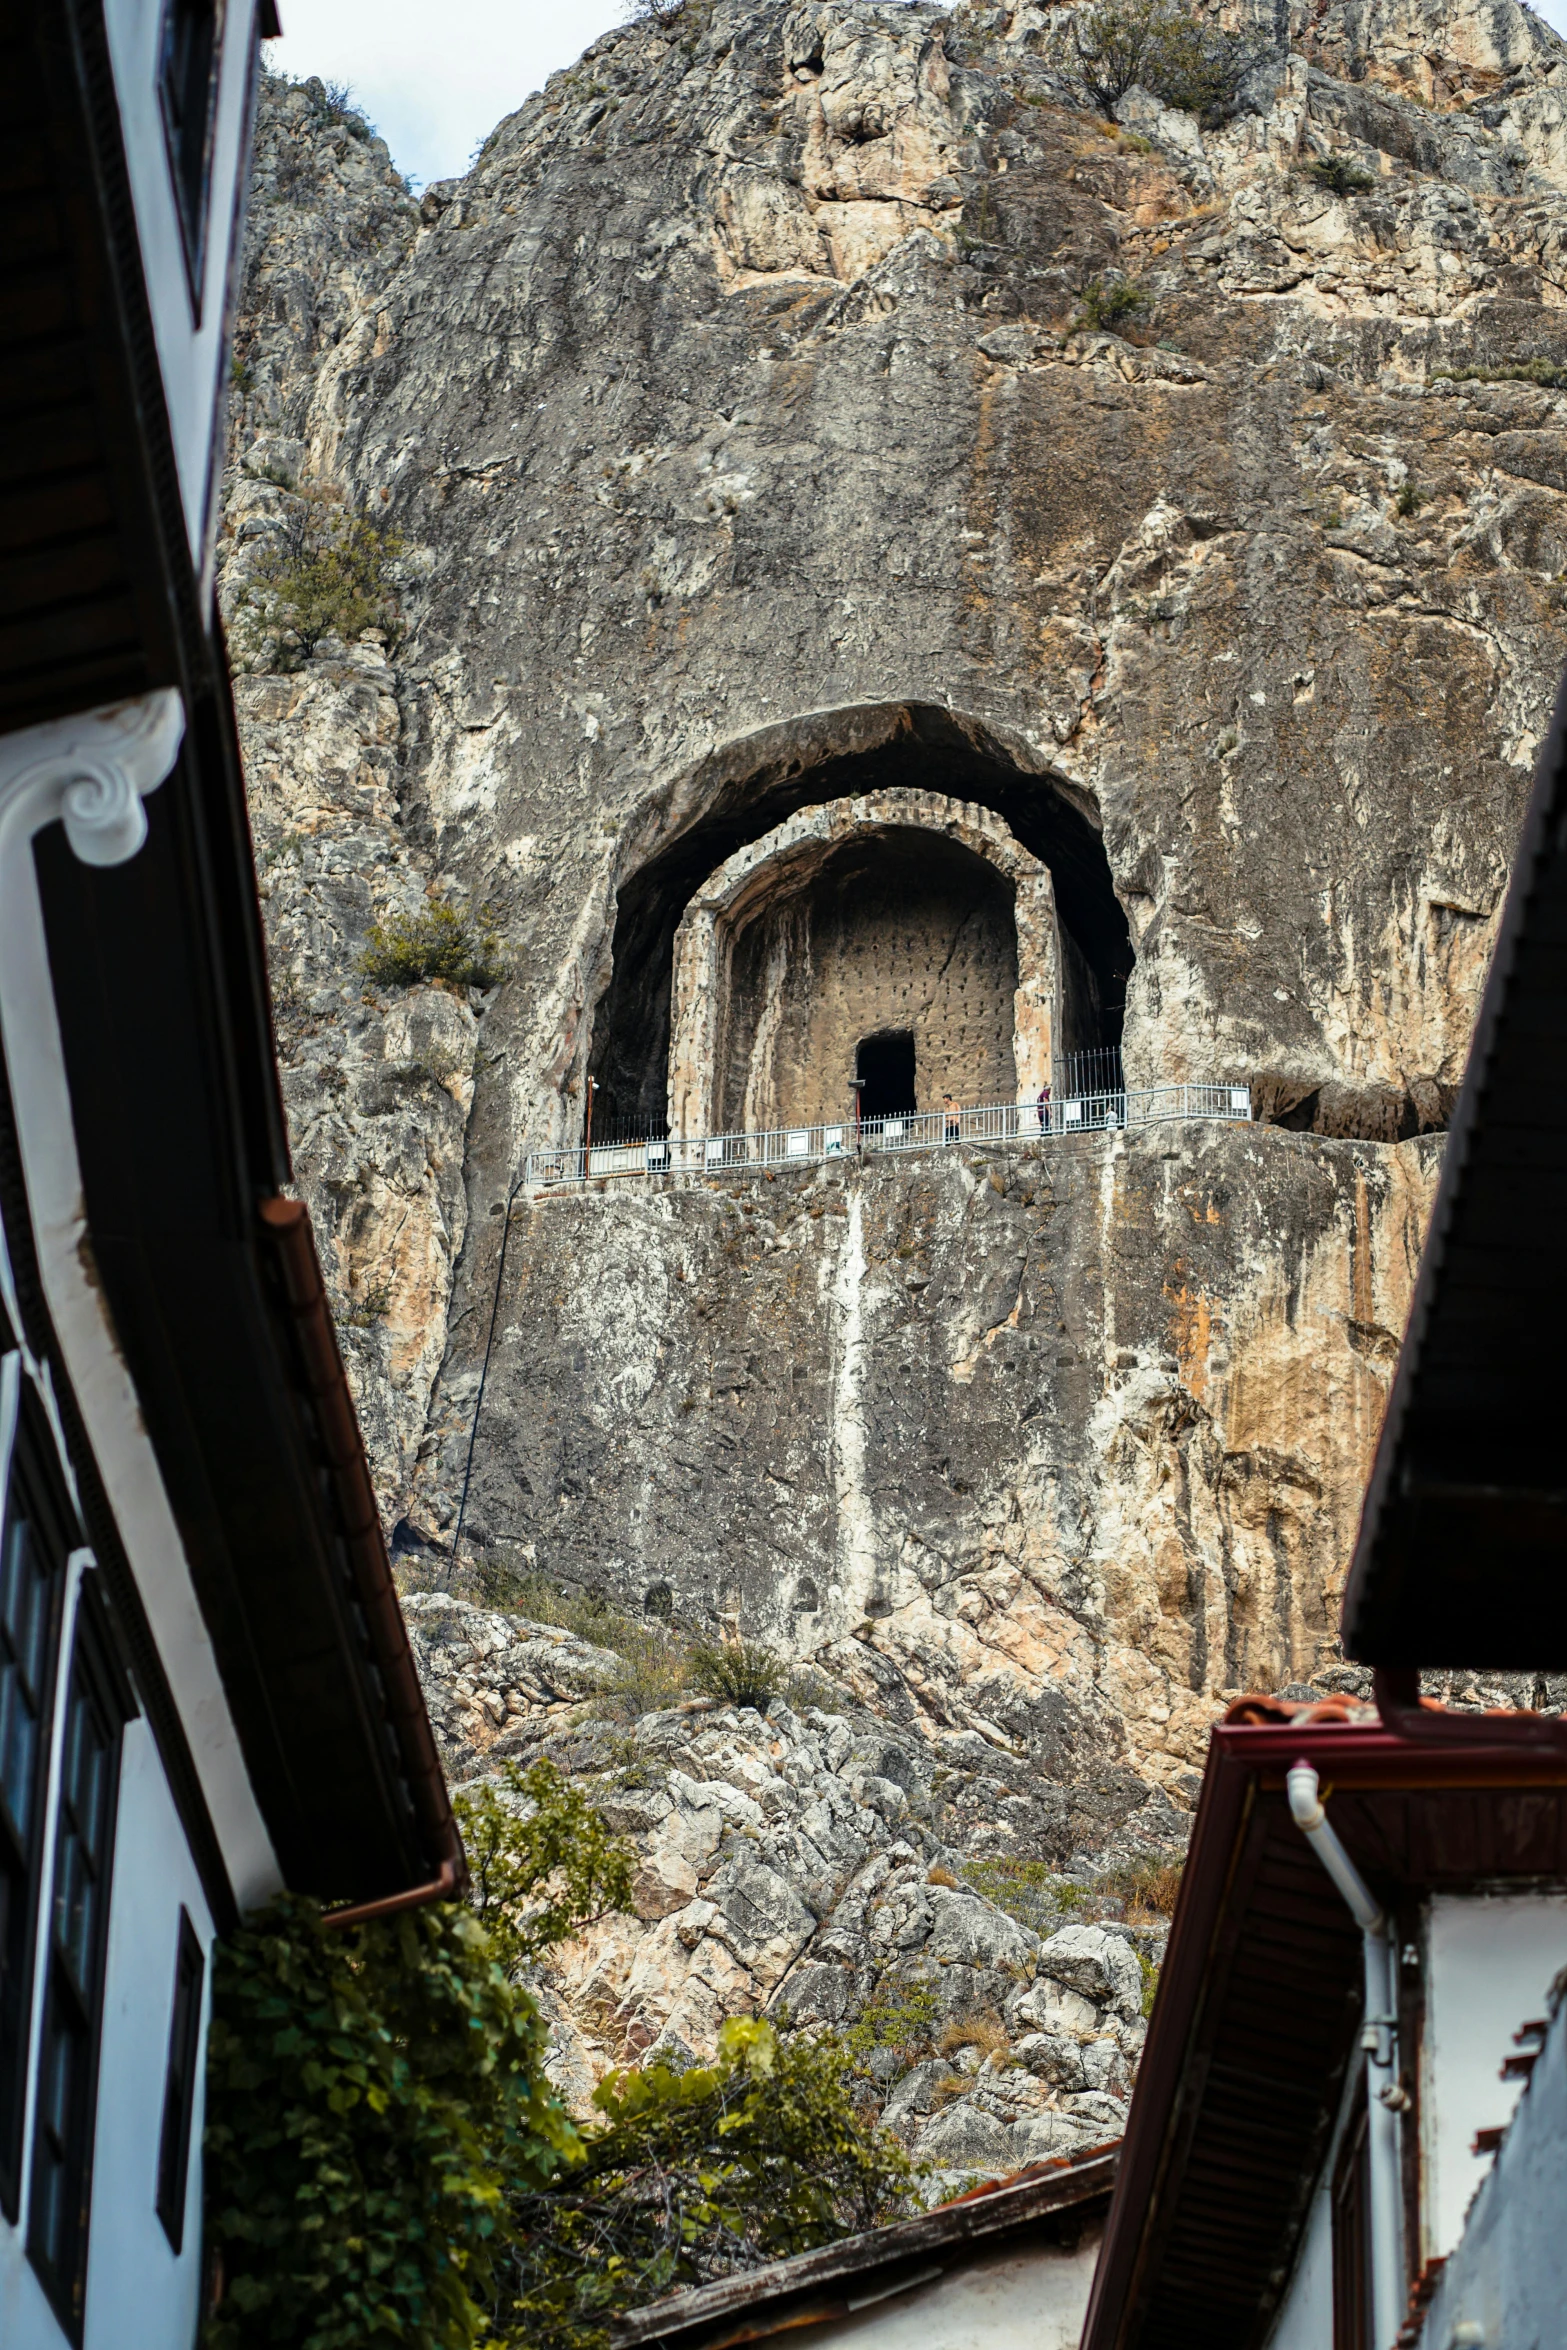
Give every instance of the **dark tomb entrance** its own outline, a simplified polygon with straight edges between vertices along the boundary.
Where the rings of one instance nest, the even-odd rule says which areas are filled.
[[[861,1120],[870,1120],[911,1115],[917,1110],[915,1042],[912,1030],[878,1032],[862,1039],[858,1045],[856,1074],[859,1081]]]

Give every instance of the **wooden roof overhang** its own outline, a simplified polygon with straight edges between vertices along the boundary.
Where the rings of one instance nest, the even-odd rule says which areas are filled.
[[[280,1195],[289,1176],[240,762],[222,675],[195,706],[175,771],[147,801],[148,841],[122,866],[91,868],[73,855],[57,822],[37,835],[35,854],[93,1256],[172,1504],[260,1806],[289,1885],[327,1897],[384,1898],[460,1871],[461,1848],[401,1617],[363,1449],[303,1207]]]
[[[1567,1669],[1567,1450],[1549,1352],[1567,1319],[1567,689],[1563,689],[1541,757],[1452,1130],[1412,1307],[1346,1585],[1342,1634],[1349,1655],[1384,1668],[1453,1667],[1536,1670]]]
[[[870,2230],[822,2248],[670,2297],[627,2315],[613,2329],[614,2350],[735,2350],[738,2345],[853,2316],[856,2311],[1000,2250],[1072,2250],[1107,2209],[1119,2159],[1119,2143],[1111,2141],[1072,2158],[1046,2161],[914,2217]]]
[[[0,732],[169,686],[187,687],[191,662],[205,663],[206,618],[197,603],[120,129],[103,10],[91,0],[0,0],[0,194],[7,224],[0,245]]]
[[[182,1536],[253,1786],[287,1882],[297,1890],[376,1903],[461,1889],[462,1851],[395,1594],[373,1492],[304,1210],[280,1195],[291,1178],[243,784],[221,630],[199,602],[154,342],[101,0],[0,0],[0,426],[0,734],[171,685],[181,693],[187,727],[175,770],[147,801],[147,844],[122,866],[90,868],[70,853],[58,822],[37,834],[35,852],[93,1258]],[[74,1454],[83,1461],[90,1534],[216,1913],[234,1912],[197,1777],[44,1308],[8,1097],[0,1070],[0,1178],[32,1345],[50,1360]]]
[[[1354,2050],[1362,2000],[1362,1936],[1288,1810],[1284,1773],[1301,1757],[1317,1767],[1334,1825],[1368,1883],[1392,1911],[1443,1889],[1567,1878],[1567,1756],[1521,1751],[1515,1743],[1413,1746],[1372,1724],[1296,1720],[1220,1725],[1213,1734],[1192,1845],[1129,2118],[1117,2187],[1083,2337],[1083,2350],[1260,2350],[1290,2276]]]

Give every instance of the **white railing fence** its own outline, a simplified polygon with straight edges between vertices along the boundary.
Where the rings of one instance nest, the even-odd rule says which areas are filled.
[[[612,1179],[740,1174],[770,1167],[801,1167],[842,1159],[965,1144],[997,1145],[1033,1142],[1104,1130],[1135,1130],[1176,1120],[1250,1122],[1250,1093],[1246,1086],[1209,1084],[1163,1086],[1071,1095],[1043,1102],[1010,1103],[913,1113],[893,1118],[817,1123],[757,1132],[690,1138],[677,1136],[530,1151],[524,1162],[522,1188],[540,1191]]]

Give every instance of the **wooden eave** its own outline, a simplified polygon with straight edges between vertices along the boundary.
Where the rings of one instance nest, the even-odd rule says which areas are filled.
[[[1344,1599],[1343,1634],[1347,1654],[1378,1666],[1548,1671],[1567,1669],[1567,1458],[1549,1352],[1567,1314],[1567,691],[1563,691],[1541,756],[1445,1160],[1408,1326],[1378,1447]]]
[[[0,731],[8,731],[170,684],[186,687],[190,659],[203,660],[204,618],[197,609],[101,8],[91,0],[0,0],[0,197],[7,225],[0,247]]]
[[[1355,2046],[1362,1998],[1362,1938],[1345,1904],[1289,1814],[1284,1775],[1297,1758],[1313,1762],[1329,1795],[1333,1823],[1376,1896],[1396,1915],[1436,1892],[1567,1879],[1567,1756],[1528,1754],[1511,1744],[1414,1747],[1375,1726],[1301,1723],[1219,1726],[1212,1738],[1194,1835],[1129,2118],[1120,2172],[1083,2337],[1083,2350],[1261,2350],[1290,2278]]]

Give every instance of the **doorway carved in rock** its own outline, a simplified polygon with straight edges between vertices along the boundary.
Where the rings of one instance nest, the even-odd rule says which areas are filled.
[[[668,1109],[671,1132],[689,1136],[828,1121],[853,1113],[853,1084],[870,1049],[872,1081],[910,1096],[886,1111],[1033,1098],[1050,1078],[1053,1052],[1069,1048],[1091,988],[1076,951],[1059,933],[1050,874],[990,811],[927,792],[893,789],[804,810],[724,862],[691,899],[676,931]],[[899,1071],[892,1069],[894,1037],[906,1039]]]

